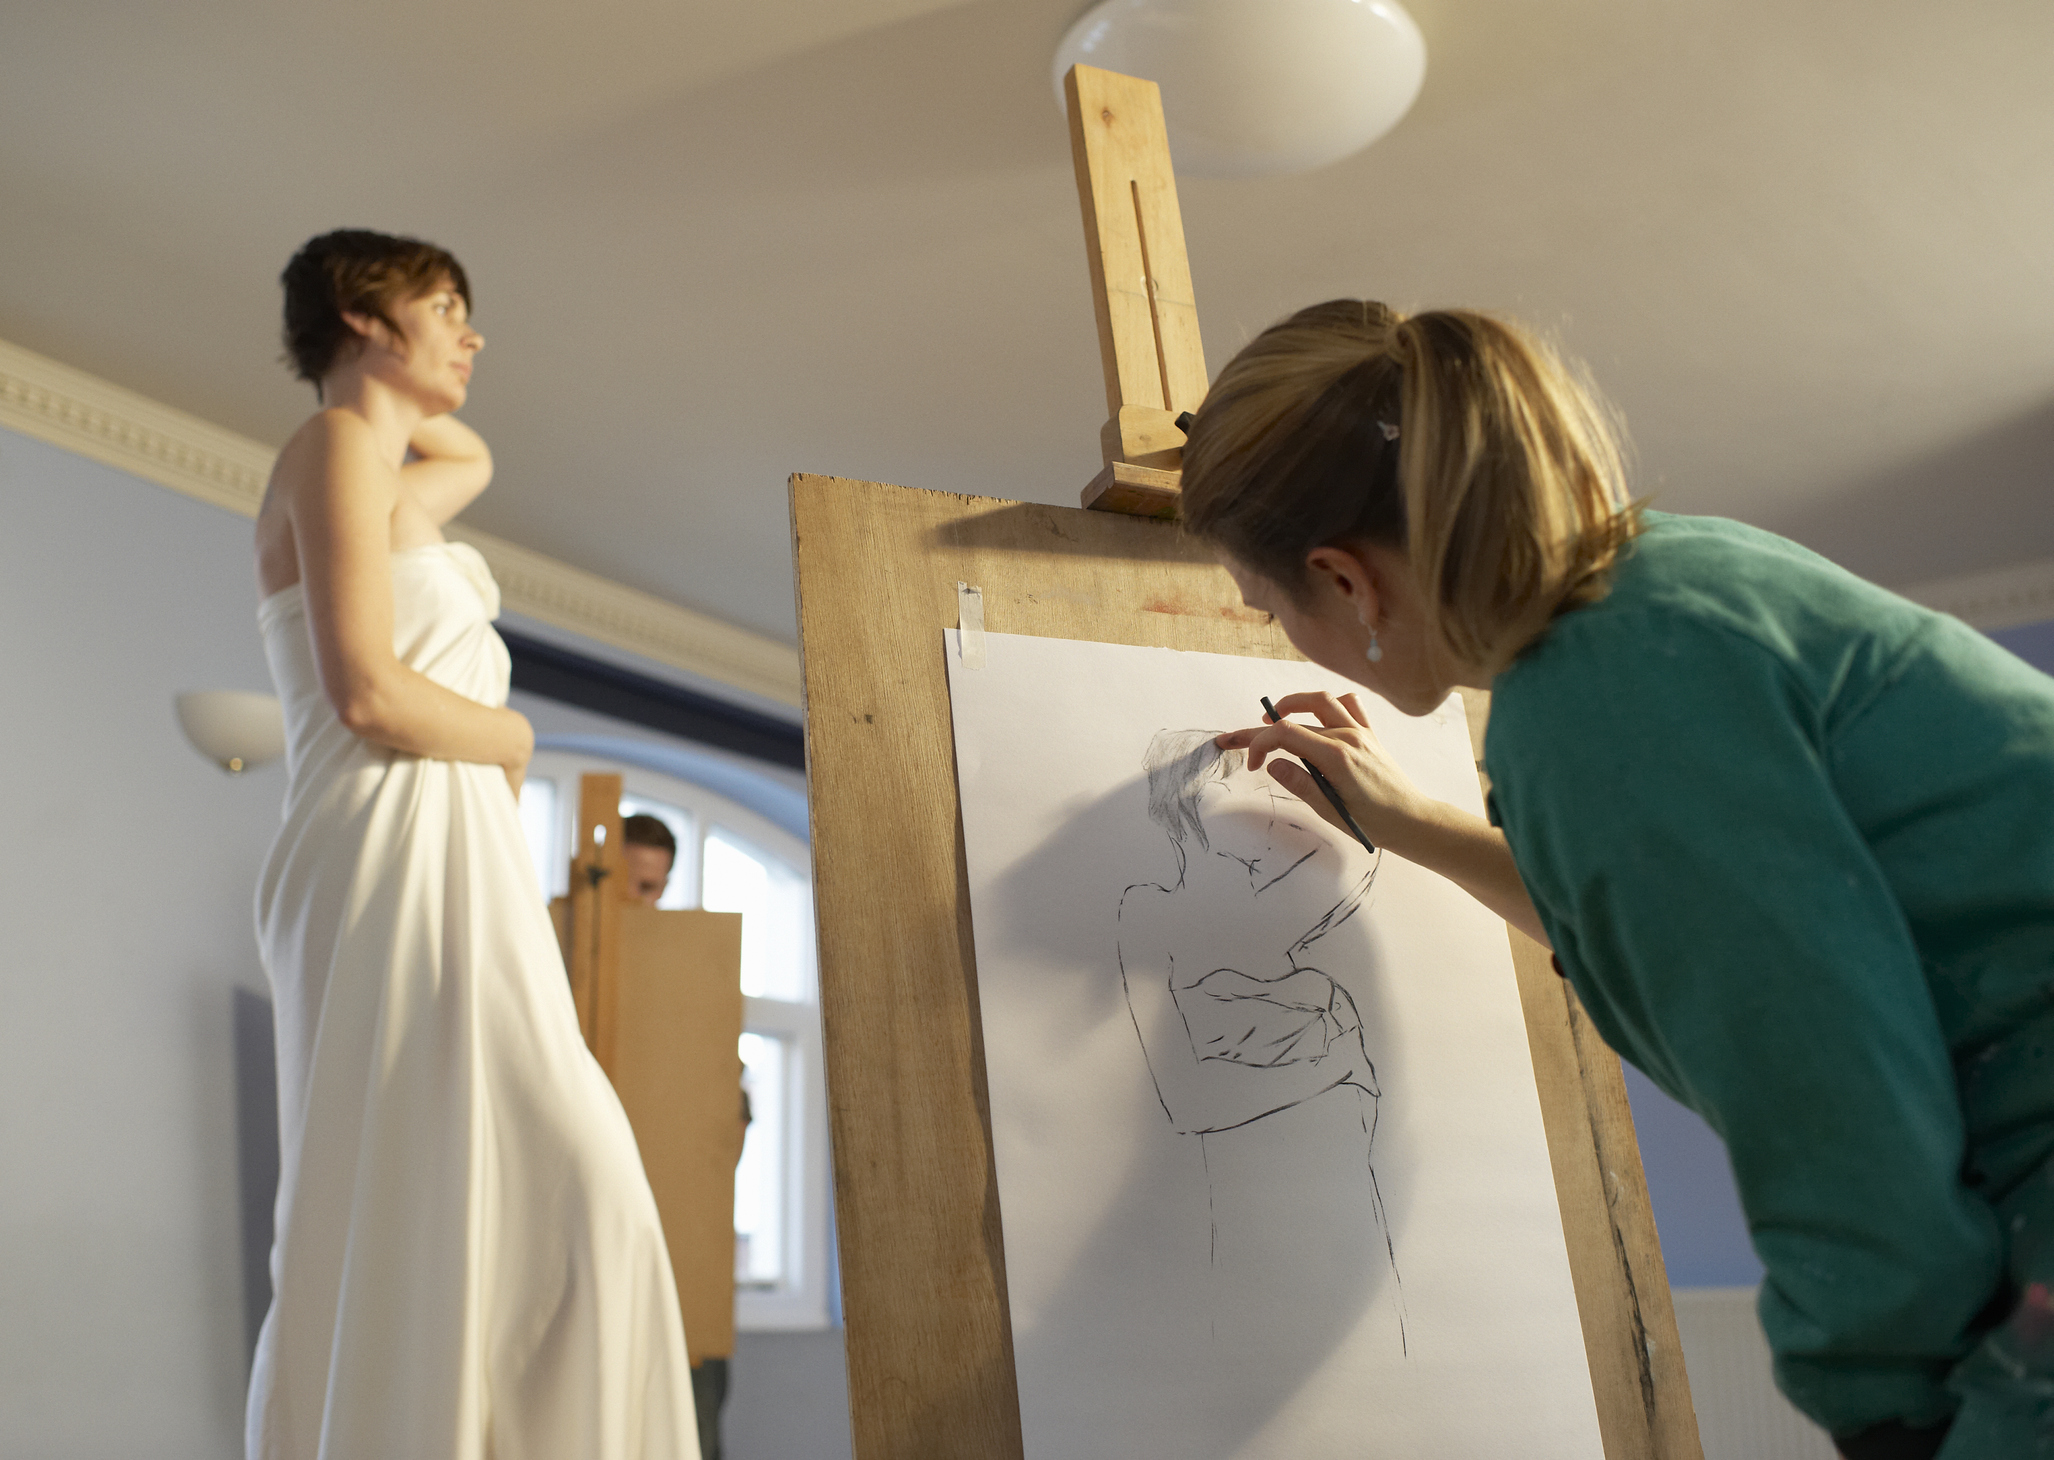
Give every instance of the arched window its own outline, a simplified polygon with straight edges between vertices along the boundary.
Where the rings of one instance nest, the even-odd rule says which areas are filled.
[[[522,818],[546,896],[566,891],[580,777],[590,772],[623,776],[622,813],[655,815],[669,826],[680,848],[658,907],[737,912],[743,916],[742,971],[745,1028],[739,1044],[752,1117],[735,1180],[737,1326],[754,1330],[828,1327],[835,1307],[829,1236],[828,1153],[809,850],[805,841],[764,811],[791,819],[773,798],[760,810],[684,778],[600,755],[588,740],[576,750],[538,748],[521,797]]]

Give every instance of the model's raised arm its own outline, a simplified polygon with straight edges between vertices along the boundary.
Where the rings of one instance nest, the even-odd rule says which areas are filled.
[[[488,447],[478,433],[452,415],[444,414],[424,419],[408,440],[412,458],[399,470],[400,485],[438,527],[447,523],[484,491],[491,479],[494,467]]]
[[[532,730],[522,715],[466,699],[401,663],[395,652],[391,565],[393,512],[402,486],[395,469],[379,456],[377,439],[370,425],[348,411],[328,410],[311,419],[281,453],[277,481],[286,492],[321,685],[338,716],[354,734],[404,753],[502,766],[517,789],[532,751]]]

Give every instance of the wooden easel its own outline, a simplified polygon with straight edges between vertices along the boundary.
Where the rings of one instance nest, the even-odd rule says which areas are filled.
[[[1156,87],[1078,66],[1066,80],[1111,414],[1101,438],[1106,466],[1083,495],[1090,512],[799,474],[791,482],[825,1036],[856,1460],[1015,1460],[1022,1443],[941,630],[957,625],[959,583],[980,588],[986,627],[999,632],[1297,660],[1279,631],[1245,607],[1208,552],[1161,519],[1176,514],[1177,412],[1196,408],[1207,384]],[[1509,930],[1607,1460],[1703,1460],[1621,1071],[1539,946]],[[1485,704],[1469,705],[1478,751]]]
[[[1183,431],[1175,424],[1178,414],[1197,409],[1209,386],[1159,90],[1156,84],[1079,64],[1064,77],[1074,162],[1084,220],[1109,413],[1100,437],[1105,466],[1082,492],[1085,508],[1146,516],[1175,517]]]
[[[589,774],[581,777],[577,839],[571,863],[568,897],[557,902],[562,911],[558,924],[581,1031],[599,1063],[611,1074],[616,1041],[620,962],[620,927],[624,884],[620,801],[623,789],[621,776]]]
[[[551,904],[583,1034],[629,1117],[663,1224],[693,1363],[732,1355],[734,1338],[734,1173],[743,1138],[738,1043],[744,1017],[740,978],[741,915],[732,913],[658,910],[627,899],[622,871],[621,776],[593,774],[581,780],[577,839],[567,896]]]

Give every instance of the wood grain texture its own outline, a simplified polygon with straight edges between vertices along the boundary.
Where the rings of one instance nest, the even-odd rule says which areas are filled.
[[[1703,1454],[1670,1295],[1619,1060],[1596,1033],[1566,979],[1556,974],[1547,949],[1508,927],[1521,995],[1607,1459],[1702,1460]]]
[[[1125,404],[1101,428],[1102,458],[1108,463],[1124,463],[1176,472],[1181,464],[1181,452],[1186,440],[1185,432],[1175,423],[1181,416],[1159,407]]]
[[[1299,657],[1265,616],[1247,609],[1208,552],[1169,522],[803,475],[791,482],[827,1066],[855,1460],[1015,1460],[1022,1452],[942,634],[956,623],[958,581],[981,589],[989,631],[1284,659]],[[1595,1053],[1583,1060],[1564,993],[1542,956],[1547,983],[1521,965],[1520,984],[1609,1460],[1691,1460],[1699,1454],[1658,1255],[1622,1087]]]
[[[1117,422],[1122,406],[1154,407],[1174,414],[1197,409],[1209,386],[1159,90],[1155,83],[1079,65],[1065,76],[1065,90],[1107,390],[1108,416]]]
[[[1180,473],[1109,460],[1081,493],[1081,506],[1090,510],[1166,520],[1180,516]]]
[[[740,984],[740,914],[657,909],[616,898],[611,979],[588,975],[588,983],[610,982],[608,1001],[616,1010],[613,1064],[605,1070],[627,1114],[662,1223],[693,1363],[732,1355],[734,1340],[734,1176],[744,1137],[738,1045],[744,1007]],[[550,915],[568,967],[578,944],[573,898],[552,899]],[[597,967],[595,946],[586,938],[587,968]],[[590,845],[588,827],[579,842]]]

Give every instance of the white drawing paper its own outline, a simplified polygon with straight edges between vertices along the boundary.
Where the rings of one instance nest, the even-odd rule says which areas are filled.
[[[986,633],[982,667],[964,667],[955,631],[946,640],[1006,1265],[1027,1460],[1333,1460],[1383,1457],[1599,1460],[1601,1442],[1505,926],[1452,884],[1389,854],[1370,855],[1235,756],[1218,757],[1209,733],[1260,722],[1260,695],[1357,688],[1307,664]],[[1481,798],[1459,699],[1414,720],[1363,693],[1376,735],[1426,793],[1481,814]]]

